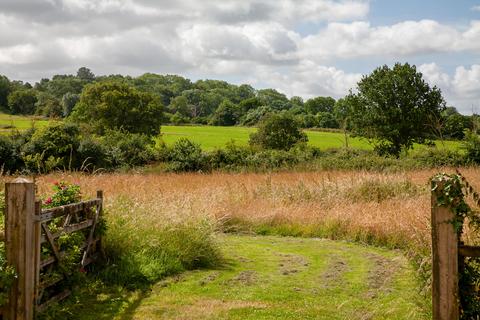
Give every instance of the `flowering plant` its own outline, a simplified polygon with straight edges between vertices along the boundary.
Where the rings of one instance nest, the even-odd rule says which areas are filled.
[[[80,186],[76,184],[70,184],[61,180],[60,182],[55,182],[53,188],[54,194],[43,201],[43,207],[47,208],[51,208],[73,203],[78,202],[81,200]]]

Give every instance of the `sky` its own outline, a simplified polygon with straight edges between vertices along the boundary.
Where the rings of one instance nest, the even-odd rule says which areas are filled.
[[[146,72],[177,74],[193,79],[222,79],[236,84],[247,83],[257,88],[274,88],[290,96],[300,96],[306,99],[316,96],[329,96],[340,98],[356,87],[358,81],[377,67],[386,64],[390,66],[397,62],[414,64],[428,82],[440,88],[448,104],[467,114],[474,112],[480,113],[480,1],[447,0],[208,0],[0,0],[0,73],[12,79],[33,82],[58,74],[74,74],[79,67],[86,66],[96,74],[126,74],[137,76]]]

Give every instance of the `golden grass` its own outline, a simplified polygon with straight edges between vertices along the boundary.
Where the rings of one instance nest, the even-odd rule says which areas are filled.
[[[118,203],[124,203],[130,206],[131,220],[145,220],[152,225],[161,225],[166,222],[180,221],[189,217],[207,217],[221,222],[238,220],[254,224],[291,223],[303,225],[314,225],[319,223],[340,222],[348,231],[369,233],[375,236],[384,237],[406,241],[419,246],[428,246],[430,235],[429,219],[430,213],[430,201],[428,189],[428,180],[436,171],[432,169],[402,173],[389,174],[360,172],[338,172],[334,171],[301,173],[239,174],[216,173],[207,175],[197,174],[103,174],[94,176],[79,174],[52,174],[38,178],[39,194],[47,194],[50,186],[54,181],[61,180],[78,183],[86,195],[93,196],[98,188],[104,190],[107,209],[114,209]],[[480,178],[480,170],[466,170],[470,176]],[[379,186],[391,185],[393,189],[393,197],[391,190],[377,190]],[[372,197],[371,192],[381,193]],[[369,185],[375,190],[370,191]]]
[[[295,172],[263,174],[249,173],[237,174],[219,173],[207,174],[105,174],[93,175],[57,173],[37,178],[40,194],[47,194],[52,183],[58,180],[79,183],[87,198],[93,196],[97,189],[103,189],[106,199],[106,207],[114,216],[121,206],[126,212],[122,213],[129,223],[147,225],[152,228],[190,219],[205,218],[218,222],[219,227],[240,224],[252,226],[284,226],[293,225],[304,230],[299,233],[360,240],[402,248],[415,248],[427,252],[430,247],[430,207],[429,178],[440,170],[433,169],[394,173],[377,173],[357,171],[331,171],[299,173]],[[472,168],[462,170],[471,183],[480,186],[480,170]],[[453,168],[440,171],[454,172]],[[324,232],[314,232],[322,228]]]

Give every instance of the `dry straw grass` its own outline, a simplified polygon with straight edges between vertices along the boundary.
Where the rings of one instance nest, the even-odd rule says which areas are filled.
[[[316,234],[314,230],[324,230],[317,235],[363,239],[398,247],[430,248],[430,196],[428,190],[428,180],[437,170],[422,170],[402,173],[341,172],[333,171],[300,173],[240,174],[215,173],[207,175],[197,174],[104,174],[95,176],[79,174],[52,174],[38,178],[39,194],[46,194],[51,183],[57,180],[64,180],[78,183],[87,195],[93,195],[96,189],[103,189],[106,196],[106,206],[113,214],[122,206],[126,217],[133,223],[146,224],[152,227],[183,221],[187,219],[208,218],[229,227],[239,224],[253,228],[295,225],[301,235]],[[470,181],[480,181],[480,170],[464,169]]]

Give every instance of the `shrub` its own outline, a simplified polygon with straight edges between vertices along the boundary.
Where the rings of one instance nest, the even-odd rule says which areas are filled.
[[[479,164],[480,162],[480,136],[477,134],[469,130],[465,130],[465,138],[463,142],[463,148],[465,151],[465,156],[468,161]]]
[[[22,163],[21,158],[17,146],[13,137],[8,137],[0,135],[0,172],[13,172],[20,168]]]
[[[177,172],[184,171],[198,171],[206,169],[206,158],[201,149],[200,145],[185,138],[180,138],[173,146],[169,153],[169,164],[168,168],[173,171]]]
[[[83,163],[79,163],[80,167],[78,168],[82,171],[87,171],[91,172],[97,169],[106,169],[112,167],[109,161],[106,147],[102,143],[101,138],[96,137],[88,135],[80,141],[78,149],[79,159],[81,159]]]
[[[299,161],[294,154],[284,150],[264,150],[255,153],[248,157],[247,161],[250,167],[257,168],[269,169],[285,167],[289,167],[300,162]]]
[[[290,115],[284,114],[273,114],[260,123],[258,130],[256,133],[251,134],[250,139],[250,145],[259,146],[262,148],[267,149],[288,150],[296,144],[300,142],[307,142],[308,140],[306,134],[301,131],[298,123]]]
[[[75,168],[79,160],[77,157],[77,151],[80,141],[80,131],[77,125],[69,123],[58,122],[54,122],[45,127],[35,131],[28,142],[22,147],[23,157],[27,169],[31,171],[46,172],[57,168],[64,169],[70,169]]]
[[[208,154],[208,161],[212,169],[217,169],[224,168],[229,169],[241,166],[248,166],[247,158],[253,154],[253,152],[251,148],[236,145],[233,140],[226,144],[225,148],[221,149],[216,149]]]
[[[103,141],[107,156],[107,160],[111,167],[130,167],[142,165],[154,160],[154,143],[151,138],[143,134],[136,134],[127,132],[115,131],[108,131],[102,141]]]

